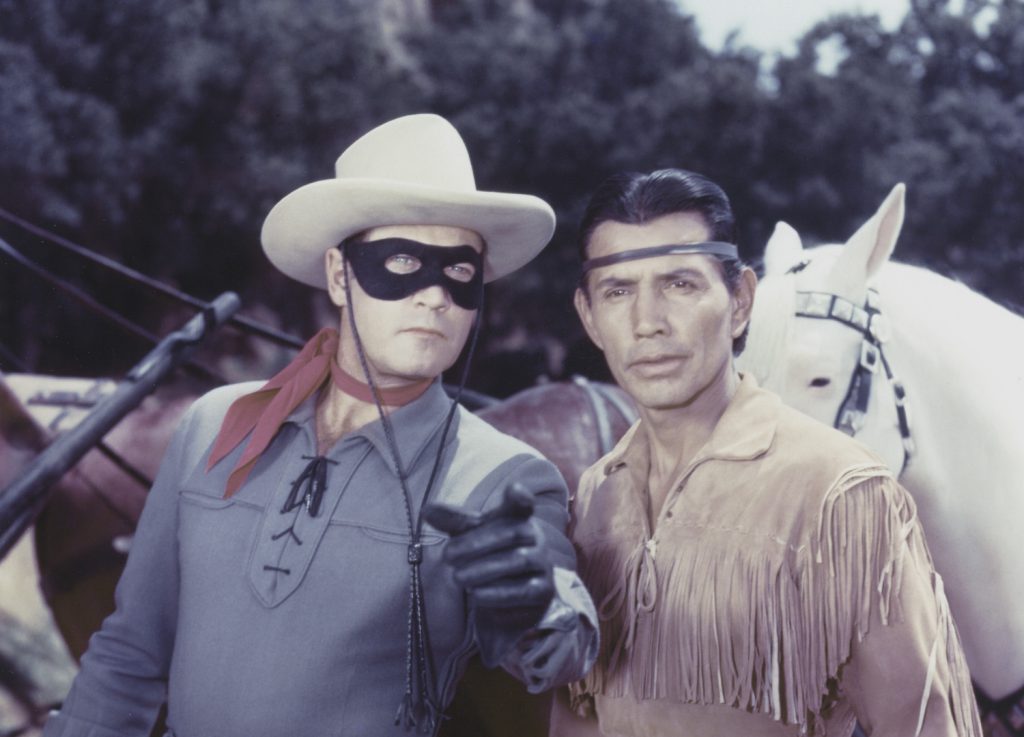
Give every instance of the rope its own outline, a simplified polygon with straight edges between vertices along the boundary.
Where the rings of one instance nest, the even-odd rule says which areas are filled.
[[[69,282],[50,273],[16,249],[5,240],[0,237],[0,251],[42,280],[56,287],[93,312],[100,315],[135,337],[140,338],[154,345],[160,342],[160,338],[130,321],[122,315],[100,303],[87,293]],[[226,380],[214,371],[192,361],[188,361],[183,365],[201,378],[221,384],[227,384]]]
[[[108,258],[21,218],[0,207],[0,218],[48,241],[61,248],[89,261],[100,265],[135,283],[143,285],[168,297],[182,304],[198,309],[204,308],[207,304],[199,299]],[[284,333],[264,324],[245,317],[235,315],[228,322],[232,325],[246,332],[258,335],[283,346],[299,349],[303,346],[303,341],[294,336]]]

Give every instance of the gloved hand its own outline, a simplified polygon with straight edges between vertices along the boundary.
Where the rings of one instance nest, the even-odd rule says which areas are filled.
[[[486,512],[467,512],[451,506],[438,503],[428,504],[423,511],[424,519],[436,528],[451,535],[442,559],[453,567],[455,580],[465,587],[476,623],[477,637],[483,662],[488,668],[499,664],[526,632],[540,621],[554,596],[553,556],[540,523],[534,518],[534,496],[518,482],[505,489],[501,503],[495,508]]]

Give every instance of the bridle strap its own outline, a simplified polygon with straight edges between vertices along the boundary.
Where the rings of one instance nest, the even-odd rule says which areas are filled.
[[[895,375],[884,353],[883,345],[890,337],[889,324],[880,312],[878,292],[869,287],[864,307],[860,306],[838,295],[822,292],[797,291],[795,316],[837,321],[858,331],[863,337],[859,359],[851,377],[847,393],[837,413],[833,426],[852,436],[857,434],[863,427],[869,404],[872,379],[881,365],[893,389],[897,417],[904,453],[902,473],[915,449],[911,435],[906,403],[906,389]]]

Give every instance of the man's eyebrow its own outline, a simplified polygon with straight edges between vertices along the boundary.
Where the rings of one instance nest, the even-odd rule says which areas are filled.
[[[690,277],[695,277],[699,279],[706,279],[705,274],[699,270],[691,267],[681,267],[657,275],[655,279],[662,280],[669,280],[685,276]]]
[[[686,266],[682,266],[677,268],[657,273],[652,277],[657,281],[667,281],[683,277],[688,277],[705,280],[706,276],[698,269]],[[613,274],[603,277],[594,284],[595,288],[602,288],[628,286],[638,283],[640,279],[636,277],[617,276]]]
[[[629,286],[637,283],[639,279],[610,275],[600,279],[594,284],[594,288],[605,288]]]

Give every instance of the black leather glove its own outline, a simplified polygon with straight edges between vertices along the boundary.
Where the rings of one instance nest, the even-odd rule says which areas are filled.
[[[423,511],[424,518],[436,528],[451,536],[444,552],[444,561],[453,567],[455,580],[465,588],[476,624],[478,644],[484,664],[490,668],[500,663],[526,632],[540,621],[554,596],[553,561],[556,555],[549,545],[541,524],[534,518],[534,496],[519,483],[514,483],[505,490],[499,506],[484,513],[466,511],[439,503],[428,504]]]

